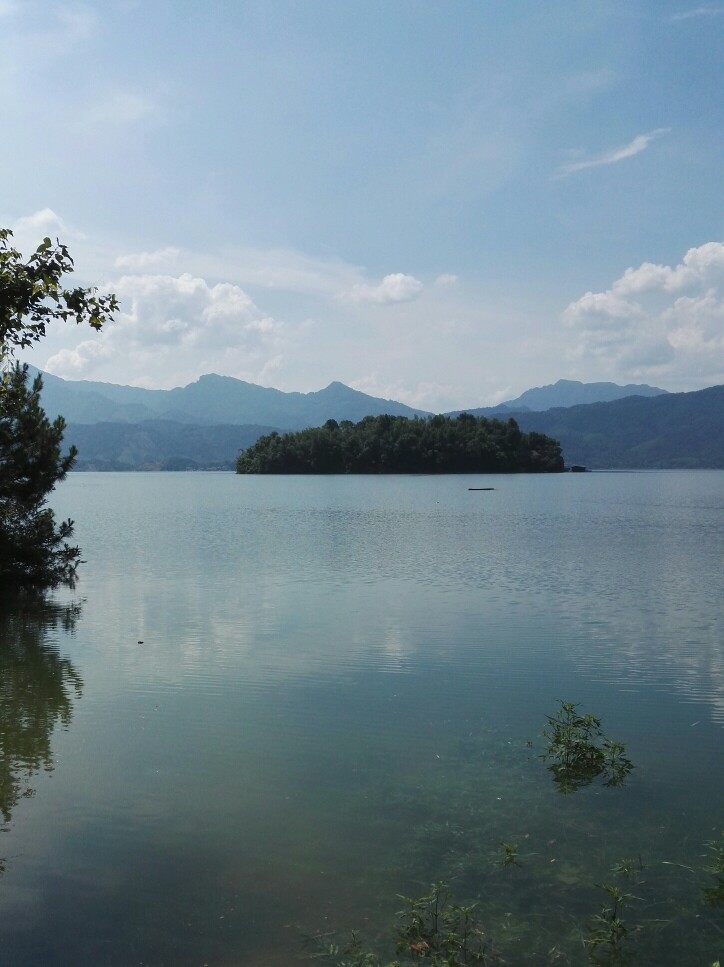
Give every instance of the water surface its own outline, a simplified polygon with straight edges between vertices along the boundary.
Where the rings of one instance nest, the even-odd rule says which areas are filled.
[[[461,899],[479,898],[487,927],[511,963],[548,963],[554,946],[562,963],[586,963],[580,933],[616,860],[640,854],[647,868],[642,901],[630,914],[636,963],[678,964],[715,960],[722,919],[700,902],[704,846],[724,824],[724,640],[722,616],[723,472],[493,477],[240,477],[230,474],[74,474],[54,495],[58,514],[73,517],[86,562],[77,590],[56,595],[58,604],[75,603],[78,613],[6,614],[2,625],[1,792],[6,823],[0,841],[0,944],[12,965],[283,965],[299,957],[305,932],[359,926],[381,936],[402,892],[422,892],[433,879],[447,878]],[[556,792],[542,759],[540,732],[562,698],[600,715],[607,733],[624,741],[637,769],[622,789],[605,789],[598,782],[570,797]],[[500,840],[519,843],[520,867],[499,867]]]

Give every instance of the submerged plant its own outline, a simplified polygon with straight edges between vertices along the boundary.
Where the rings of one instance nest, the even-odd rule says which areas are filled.
[[[397,915],[397,927],[395,933],[395,946],[398,957],[392,961],[382,960],[377,954],[365,949],[357,932],[353,930],[349,943],[342,945],[326,937],[321,939],[320,950],[315,956],[337,967],[399,967],[403,964],[414,964],[424,960],[433,967],[470,967],[474,965],[494,965],[502,963],[492,950],[477,917],[477,908],[475,904],[464,906],[453,901],[450,890],[442,883],[435,883],[428,894],[418,898],[401,897],[405,905]]]
[[[713,864],[705,868],[707,872],[714,875],[715,881],[713,885],[703,888],[702,893],[707,903],[724,909],[724,831],[722,831],[719,840],[713,840],[706,843],[706,847],[713,855]]]
[[[593,916],[588,923],[588,937],[583,940],[589,951],[589,956],[592,963],[604,965],[622,965],[627,962],[625,953],[622,946],[627,935],[628,930],[621,916],[624,907],[629,900],[633,898],[631,894],[621,892],[617,887],[605,884],[601,886],[607,895],[607,902],[602,907],[599,913]]]
[[[518,861],[519,849],[517,843],[507,842],[501,842],[500,845],[501,851],[501,855],[498,861],[498,865],[505,867],[512,865],[519,866]]]
[[[603,785],[612,787],[622,785],[625,779],[633,769],[633,765],[625,754],[625,746],[618,741],[605,739],[603,746],[603,768],[602,773],[605,777]]]
[[[578,713],[578,704],[560,701],[560,707],[554,716],[547,716],[548,726],[542,733],[548,742],[543,758],[554,760],[549,769],[560,792],[569,793],[590,784],[596,778],[603,777],[605,786],[620,786],[633,768],[631,761],[626,757],[624,744],[605,737],[599,718],[591,714]]]
[[[465,906],[453,902],[449,889],[443,883],[435,883],[429,894],[419,898],[402,897],[406,907],[398,914],[399,926],[396,948],[398,953],[412,955],[413,959],[430,958],[431,963],[453,967],[468,965],[494,963],[485,934],[476,918],[476,904]]]
[[[644,865],[640,853],[637,859],[628,858],[624,858],[613,865],[612,870],[613,874],[624,876],[630,879],[639,875],[644,869]]]

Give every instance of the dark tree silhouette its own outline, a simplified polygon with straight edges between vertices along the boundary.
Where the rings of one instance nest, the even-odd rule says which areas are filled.
[[[93,288],[63,288],[62,278],[73,271],[73,261],[64,245],[46,238],[26,263],[18,250],[11,246],[12,231],[0,228],[0,434],[0,586],[50,587],[73,579],[81,552],[67,541],[73,533],[73,522],[69,520],[56,525],[53,512],[46,502],[56,483],[65,477],[76,456],[74,447],[63,457],[61,447],[65,423],[61,417],[50,423],[40,404],[42,381],[39,376],[30,382],[28,367],[13,361],[16,350],[29,347],[45,336],[48,323],[73,319],[99,329],[118,307],[115,295],[97,296]]]
[[[262,437],[238,457],[237,473],[293,474],[464,473],[556,472],[563,471],[563,460],[558,442],[539,433],[523,434],[514,420],[500,421],[463,413],[455,418],[439,415],[423,419],[386,415],[366,417],[356,425],[346,420],[339,424],[330,419],[321,427],[281,435],[274,433]]]

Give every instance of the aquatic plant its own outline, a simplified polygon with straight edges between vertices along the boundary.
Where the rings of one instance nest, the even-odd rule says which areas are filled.
[[[724,831],[722,831],[719,840],[711,840],[705,844],[707,848],[713,855],[713,864],[705,868],[706,872],[713,874],[715,878],[714,884],[703,888],[702,893],[706,902],[713,906],[721,907],[724,913]]]
[[[507,842],[501,842],[500,845],[501,851],[501,855],[498,861],[498,865],[505,867],[512,865],[519,865],[518,860],[519,848],[517,843]]]
[[[645,869],[640,853],[636,860],[629,858],[624,858],[613,865],[612,870],[613,874],[624,876],[628,878],[637,877]]]
[[[628,933],[627,927],[622,919],[621,914],[626,903],[634,897],[630,894],[623,893],[615,886],[602,884],[601,888],[607,893],[608,902],[603,905],[599,913],[593,916],[588,923],[588,937],[583,941],[589,950],[589,955],[592,963],[610,966],[626,964],[627,959],[622,945]]]
[[[465,906],[455,902],[449,889],[444,883],[434,883],[429,893],[417,898],[400,896],[405,906],[397,915],[394,945],[398,957],[391,961],[384,961],[375,953],[365,948],[357,931],[352,931],[348,944],[341,944],[327,937],[321,939],[320,950],[314,957],[339,967],[399,967],[403,964],[414,964],[424,960],[433,967],[470,967],[474,965],[494,965],[502,963],[494,951],[478,919],[476,903]]]
[[[571,793],[589,784],[598,777],[602,777],[606,786],[620,786],[634,767],[625,754],[625,748],[622,743],[608,738],[604,733],[599,718],[591,714],[582,714],[578,712],[579,705],[561,700],[559,709],[554,716],[546,716],[549,725],[542,733],[548,743],[542,758],[555,760],[548,768],[558,789],[563,793]]]
[[[471,917],[480,934],[486,964],[524,964],[528,967],[593,964],[621,967],[626,964],[712,965],[720,938],[716,917],[702,915],[702,862],[688,866],[690,830],[680,830],[663,809],[655,822],[645,823],[636,816],[626,825],[625,801],[614,796],[558,798],[537,755],[528,755],[526,742],[493,725],[484,733],[472,730],[467,738],[443,748],[423,770],[410,768],[381,789],[379,807],[388,823],[395,825],[397,847],[385,856],[385,877],[401,877],[400,892],[414,893],[417,884],[440,880],[449,884],[460,904],[477,901]],[[412,963],[455,964],[433,947],[407,905],[394,926],[377,923],[365,939],[388,938],[388,943],[365,943],[358,934],[347,935],[346,943],[330,938],[325,955],[333,967],[402,967]],[[561,744],[561,767],[573,768],[581,758],[595,763],[594,775],[573,778],[617,785],[633,768],[622,743],[606,738],[600,719],[562,702],[557,716],[550,716],[546,729]],[[705,895],[715,905],[724,859],[724,841],[706,844],[712,859],[708,871],[718,877]],[[507,804],[526,801],[524,825]],[[662,841],[661,832],[669,822],[677,840]],[[454,947],[444,952],[449,959],[458,956]],[[602,832],[601,820],[613,820]]]

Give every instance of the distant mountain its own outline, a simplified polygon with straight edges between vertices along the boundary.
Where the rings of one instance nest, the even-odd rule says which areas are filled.
[[[65,440],[79,447],[79,467],[131,469],[139,467],[232,465],[239,451],[272,429],[284,432],[322,425],[327,419],[358,421],[369,415],[429,416],[399,402],[373,397],[336,382],[315,393],[287,393],[219,375],[205,375],[189,385],[170,390],[154,390],[88,381],[68,381],[44,373],[43,404],[49,416],[63,415],[69,425]],[[561,380],[552,385],[530,389],[514,400],[494,407],[468,409],[474,416],[514,417],[523,431],[536,430],[560,440],[567,465],[577,463],[596,468],[649,468],[724,467],[724,386],[695,392],[673,394],[654,387],[633,384],[591,383]],[[595,402],[584,402],[592,396],[600,398]]]
[[[204,375],[189,385],[168,390],[149,389],[90,381],[69,381],[43,372],[43,405],[49,416],[63,415],[69,423],[127,422],[134,423],[150,420],[164,420],[194,425],[245,424],[270,425],[285,430],[295,430],[320,425],[329,419],[358,421],[367,415],[428,415],[425,411],[414,409],[396,401],[376,398],[352,389],[340,382],[333,382],[324,389],[311,393],[286,392],[215,374]],[[585,383],[560,379],[556,384],[529,389],[516,399],[491,407],[473,408],[466,411],[478,416],[501,416],[509,412],[542,411],[556,407],[615,400],[633,395],[649,397],[665,394],[665,390],[645,385],[605,383]]]
[[[65,446],[75,445],[80,452],[74,468],[80,470],[144,470],[233,469],[234,462],[240,451],[252,445],[260,436],[270,433],[274,428],[269,426],[241,425],[194,426],[168,421],[146,421],[138,424],[105,422],[93,424],[67,424],[64,440]]]
[[[646,397],[629,397],[616,401],[551,409],[544,412],[524,411],[493,414],[502,419],[513,417],[524,432],[539,431],[560,441],[566,465],[581,464],[593,469],[686,469],[705,468],[724,469],[724,385],[695,392]],[[274,428],[268,425],[233,425],[199,426],[159,420],[131,423],[68,424],[65,442],[79,447],[77,469],[96,470],[232,468],[238,453]]]
[[[621,385],[610,382],[585,383],[578,381],[561,379],[554,384],[529,389],[518,397],[495,406],[468,410],[471,414],[488,416],[507,411],[543,411],[556,407],[568,407],[599,402],[609,402],[631,396],[652,397],[667,394],[666,390],[644,384],[633,384]]]
[[[511,412],[522,430],[543,432],[561,442],[566,465],[579,464],[596,469],[724,469],[724,384],[693,392],[661,395],[652,397],[632,396],[611,402],[555,408],[542,412]]]
[[[328,419],[359,421],[363,416],[384,414],[410,416],[427,414],[398,402],[373,397],[336,382],[319,391],[307,393],[288,393],[227,377],[209,374],[186,386],[168,390],[155,390],[89,381],[67,381],[43,372],[42,403],[49,416],[63,415],[68,423],[128,422],[133,423],[149,420],[162,420],[197,425],[231,424],[238,425],[256,424],[294,430],[321,425]]]
[[[508,401],[504,405],[509,409],[543,411],[555,407],[565,407],[602,402],[610,402],[631,396],[652,397],[667,394],[666,390],[644,384],[627,384],[622,386],[612,382],[601,382],[585,383],[578,381],[562,379],[553,384],[529,389],[516,399]]]
[[[93,423],[104,421],[135,422],[156,417],[155,411],[147,406],[128,399],[124,402],[113,398],[111,394],[97,390],[93,387],[112,388],[109,384],[98,384],[67,381],[47,373],[41,372],[43,383],[41,398],[46,414],[52,419],[61,414],[68,422]],[[30,368],[33,375],[39,371]]]

